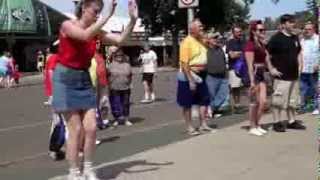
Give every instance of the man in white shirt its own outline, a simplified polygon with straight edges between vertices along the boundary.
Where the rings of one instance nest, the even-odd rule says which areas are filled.
[[[155,72],[156,74],[157,66],[157,57],[156,53],[152,50],[150,49],[149,45],[145,45],[144,50],[144,51],[140,56],[142,64],[142,71],[143,73],[142,80],[144,88],[144,99],[141,100],[142,103],[150,103],[154,101],[155,100],[155,96],[153,83],[153,79]]]
[[[303,54],[303,66],[302,71],[300,77],[300,85],[301,107],[301,111],[303,112],[307,111],[307,98],[311,98],[312,103],[313,107],[313,112],[314,116],[319,114],[317,98],[317,85],[319,65],[319,60],[320,56],[319,51],[319,36],[315,33],[315,29],[313,24],[311,23],[307,23],[304,28],[304,35],[301,41],[302,50]]]

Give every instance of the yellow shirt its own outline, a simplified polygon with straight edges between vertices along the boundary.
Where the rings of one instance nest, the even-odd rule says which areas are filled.
[[[182,62],[188,64],[192,67],[193,66],[205,66],[207,63],[207,49],[203,44],[193,37],[189,35],[184,39],[180,45],[180,62]]]

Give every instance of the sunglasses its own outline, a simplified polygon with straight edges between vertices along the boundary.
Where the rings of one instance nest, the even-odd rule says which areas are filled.
[[[257,29],[257,31],[261,33],[262,32],[266,32],[266,29],[260,28],[262,29]]]

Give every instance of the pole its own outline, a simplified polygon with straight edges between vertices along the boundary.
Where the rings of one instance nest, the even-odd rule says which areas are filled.
[[[192,8],[188,8],[188,27],[190,27],[191,24],[194,18],[194,9]],[[189,32],[189,28],[188,29]]]

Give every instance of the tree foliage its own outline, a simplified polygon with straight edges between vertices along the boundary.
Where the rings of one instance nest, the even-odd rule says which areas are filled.
[[[145,25],[151,29],[152,34],[157,34],[161,33],[163,29],[170,30],[186,30],[187,26],[187,9],[179,9],[177,4],[178,0],[139,0],[139,7],[141,11],[141,16]],[[195,15],[201,19],[204,24],[208,27],[215,27],[220,29],[224,29],[231,26],[234,23],[246,22],[249,17],[249,5],[254,1],[250,0],[242,0],[246,6],[244,7],[237,3],[233,0],[200,0],[199,7],[195,9]]]

